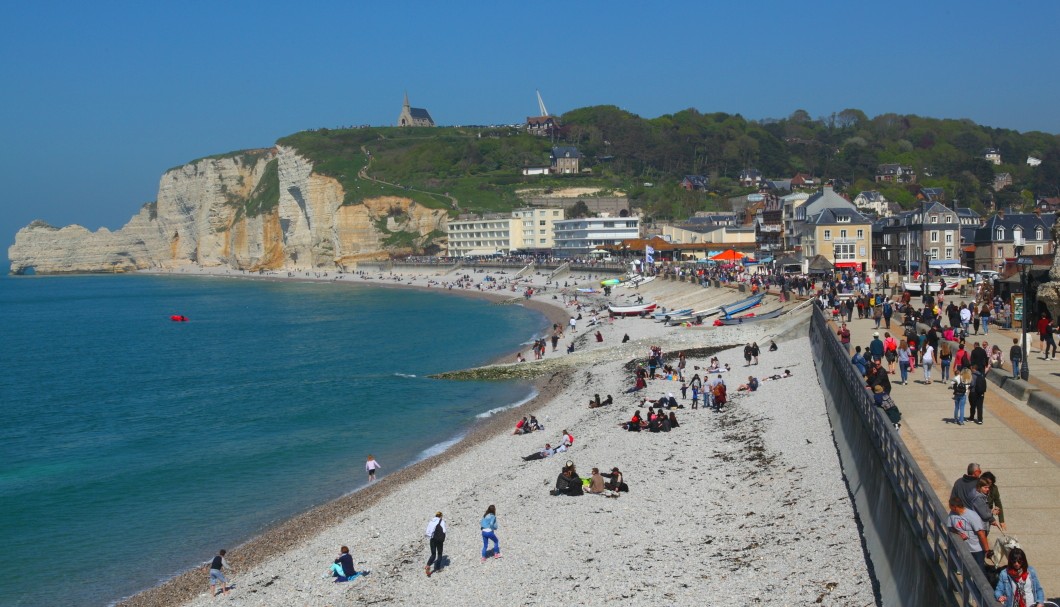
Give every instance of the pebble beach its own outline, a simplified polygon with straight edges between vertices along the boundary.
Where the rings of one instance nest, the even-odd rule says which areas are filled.
[[[195,569],[124,601],[122,605],[208,605],[220,602],[243,605],[549,605],[557,603],[674,605],[729,604],[802,605],[809,604],[872,605],[878,602],[835,448],[804,322],[787,318],[736,327],[667,327],[648,319],[605,320],[591,329],[585,327],[589,308],[603,309],[602,295],[582,295],[583,322],[540,362],[524,351],[527,362],[497,361],[497,367],[536,377],[539,395],[527,404],[498,413],[472,429],[461,442],[437,456],[383,476],[374,484],[284,523],[241,546],[227,547],[234,572],[229,596],[211,599],[205,573]],[[645,361],[653,344],[671,356],[688,351],[686,378],[707,364],[711,351],[732,369],[724,375],[731,402],[720,412],[690,408],[690,399],[681,399],[679,381],[655,379],[641,393],[624,393],[632,385],[631,364]],[[586,478],[592,467],[621,469],[630,490],[616,498],[551,496],[549,492],[568,460]],[[684,407],[675,412],[681,425],[668,433],[628,432],[619,427],[646,398],[654,399],[673,392]],[[423,529],[437,510],[448,524],[444,566],[428,578],[423,569],[430,552]],[[529,302],[560,324],[574,313],[568,293],[552,285]],[[489,504],[496,505],[502,558],[482,560],[479,521]],[[373,284],[436,289],[445,276],[426,272],[361,278]],[[336,583],[324,576],[342,545],[349,546],[357,569],[369,573],[349,583]],[[521,459],[549,443],[557,445],[565,428],[576,438],[571,450],[539,461]],[[532,414],[546,426],[543,431],[513,436],[515,421]],[[762,383],[756,393],[735,390],[751,374],[762,380],[787,370],[794,376]],[[743,344],[753,340],[763,347],[759,365],[744,367]],[[614,405],[592,409],[587,404],[594,394],[614,396]],[[701,297],[740,297],[727,289],[700,290]],[[499,291],[480,295],[512,301],[520,294]],[[537,274],[518,286],[544,286],[545,278]],[[655,291],[647,284],[637,294],[649,301]],[[612,301],[631,297],[617,288]],[[770,339],[777,339],[778,351],[767,351]],[[574,341],[574,353],[565,354],[565,346]]]

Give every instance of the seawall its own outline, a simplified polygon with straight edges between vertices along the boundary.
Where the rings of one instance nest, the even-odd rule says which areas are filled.
[[[933,605],[994,605],[993,590],[961,541],[948,532],[946,525],[947,508],[939,501],[916,463],[882,411],[876,407],[849,360],[849,356],[832,333],[819,309],[815,307],[810,323],[810,338],[835,442],[860,522],[862,534],[879,586],[878,591],[884,605],[906,606]]]

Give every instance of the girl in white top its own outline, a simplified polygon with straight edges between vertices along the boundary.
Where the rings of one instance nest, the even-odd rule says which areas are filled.
[[[932,384],[931,371],[934,361],[934,348],[929,344],[925,344],[922,359],[922,364],[924,372],[924,380],[926,384]]]
[[[372,455],[368,455],[366,464],[365,469],[368,474],[368,479],[370,483],[376,481],[376,471],[382,467],[374,458]]]

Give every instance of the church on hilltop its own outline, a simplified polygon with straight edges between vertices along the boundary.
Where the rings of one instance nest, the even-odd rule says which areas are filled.
[[[435,124],[428,111],[423,108],[414,108],[410,107],[407,93],[406,91],[404,98],[404,103],[398,119],[398,126],[429,127],[434,127]]]

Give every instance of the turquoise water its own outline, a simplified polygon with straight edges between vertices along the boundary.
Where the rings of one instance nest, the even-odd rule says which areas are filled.
[[[447,382],[424,378],[428,374],[482,363],[513,350],[548,324],[542,315],[522,308],[433,293],[337,285],[180,277],[124,276],[0,278],[0,317],[4,318],[0,437],[0,605],[103,605],[149,586],[255,534],[268,525],[364,485],[364,457],[372,452],[389,472],[432,453],[462,434],[483,412],[528,398],[532,390],[526,384]],[[185,314],[191,322],[170,322],[170,314]]]

